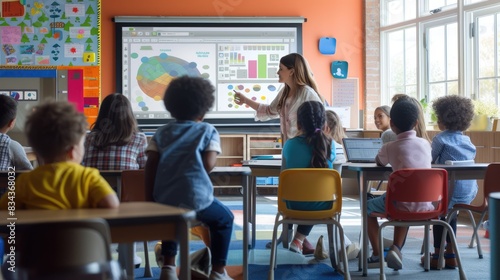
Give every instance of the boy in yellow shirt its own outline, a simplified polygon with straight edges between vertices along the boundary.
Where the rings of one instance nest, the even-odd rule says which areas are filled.
[[[120,204],[115,192],[95,168],[91,168],[80,165],[84,152],[84,141],[87,124],[85,116],[77,111],[71,103],[65,102],[49,102],[40,106],[28,117],[25,127],[28,140],[37,156],[40,166],[30,172],[19,175],[15,182],[15,189],[11,189],[0,199],[0,209],[5,210],[13,202],[9,200],[13,195],[16,209],[46,209],[50,210],[84,208],[116,208]]]

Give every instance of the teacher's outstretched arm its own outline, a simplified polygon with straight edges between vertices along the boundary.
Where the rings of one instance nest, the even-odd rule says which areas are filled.
[[[260,103],[257,102],[252,100],[241,93],[236,91],[233,92],[235,92],[234,99],[236,104],[241,105],[246,104],[253,109],[257,111],[259,107]]]

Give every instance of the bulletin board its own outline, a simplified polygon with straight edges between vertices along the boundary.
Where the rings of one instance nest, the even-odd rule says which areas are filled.
[[[59,66],[98,66],[100,53],[100,0],[53,0],[49,1],[23,0],[16,0],[8,1],[2,0],[0,10],[0,42],[1,46],[0,57],[0,66],[36,67]]]
[[[359,82],[358,78],[348,78],[346,79],[332,79],[332,109],[338,114],[341,119],[343,127],[353,129],[360,128],[359,117]]]

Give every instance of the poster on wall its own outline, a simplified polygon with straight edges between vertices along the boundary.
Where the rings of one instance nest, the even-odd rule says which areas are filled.
[[[0,55],[0,66],[29,66],[33,67],[54,66],[92,66],[99,65],[99,33],[100,25],[99,18],[100,0],[60,0],[46,1],[27,0],[21,1],[2,2],[0,9],[0,42],[1,46]]]

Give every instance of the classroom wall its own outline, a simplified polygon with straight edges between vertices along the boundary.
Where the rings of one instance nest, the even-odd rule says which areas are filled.
[[[106,0],[101,2],[101,72],[101,98],[117,91],[115,87],[115,35],[113,17],[118,16],[256,16],[301,16],[308,19],[303,25],[303,53],[310,64],[319,87],[320,93],[331,103],[331,86],[333,77],[330,73],[331,62],[335,60],[346,60],[349,64],[348,77],[359,77],[360,109],[364,108],[364,95],[365,87],[364,80],[365,72],[363,60],[364,52],[364,9],[362,0],[315,0],[310,2],[301,0],[270,0],[207,0],[187,1],[130,0],[112,1]],[[335,37],[337,41],[337,49],[335,55],[321,55],[318,50],[318,39],[324,36]]]

